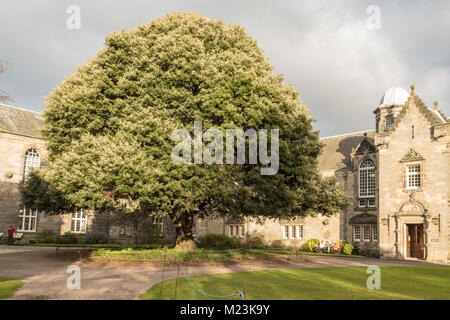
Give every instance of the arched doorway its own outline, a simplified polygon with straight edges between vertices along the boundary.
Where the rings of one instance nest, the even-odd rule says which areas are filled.
[[[397,258],[402,259],[426,259],[428,254],[427,245],[427,238],[430,218],[431,218],[424,206],[419,202],[415,200],[412,194],[409,201],[403,204],[394,216],[395,222],[395,230],[396,240],[395,242]]]

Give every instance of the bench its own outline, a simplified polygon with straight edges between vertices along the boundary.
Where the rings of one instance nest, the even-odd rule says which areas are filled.
[[[23,233],[14,233],[13,238],[16,239],[20,240],[23,236]]]

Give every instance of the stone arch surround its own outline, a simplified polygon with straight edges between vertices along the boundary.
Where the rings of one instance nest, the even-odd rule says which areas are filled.
[[[395,243],[394,243],[397,259],[407,259],[407,228],[406,224],[423,224],[424,242],[424,259],[426,260],[429,255],[429,245],[430,233],[431,215],[423,204],[415,200],[414,195],[410,195],[410,200],[402,204],[398,212],[394,214],[395,226]]]

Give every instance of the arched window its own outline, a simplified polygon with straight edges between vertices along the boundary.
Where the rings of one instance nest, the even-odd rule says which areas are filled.
[[[30,149],[25,152],[24,170],[24,178],[26,178],[32,168],[39,168],[40,166],[40,154],[38,150],[34,149]]]
[[[369,159],[365,159],[360,165],[359,170],[359,197],[375,197],[375,166],[373,161]]]

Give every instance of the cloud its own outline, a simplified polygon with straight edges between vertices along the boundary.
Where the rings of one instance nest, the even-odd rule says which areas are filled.
[[[389,87],[400,86],[407,89],[411,83],[416,84],[417,92],[429,107],[435,99],[439,101],[441,109],[446,115],[450,115],[450,92],[448,88],[450,77],[450,43],[447,38],[450,27],[450,4],[447,0],[435,1],[430,5],[424,1],[369,1],[351,0],[345,1],[319,0],[297,1],[242,0],[222,1],[194,0],[186,1],[132,1],[42,0],[33,2],[22,0],[3,0],[0,6],[2,17],[0,21],[0,57],[10,62],[11,68],[0,76],[0,87],[9,93],[15,100],[15,105],[39,111],[43,109],[43,97],[62,80],[102,48],[105,36],[114,30],[128,29],[160,17],[171,11],[193,11],[231,23],[242,25],[256,40],[274,66],[276,72],[284,74],[285,81],[292,84],[317,121],[315,125],[323,136],[374,128],[375,121],[372,112],[377,106],[382,95]],[[82,30],[70,30],[66,29],[67,7],[73,4],[81,6]],[[381,30],[371,30],[367,28],[367,7],[373,4],[379,6],[381,15]]]

